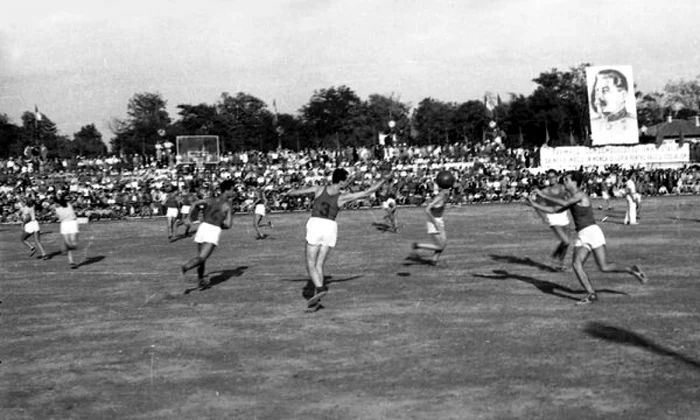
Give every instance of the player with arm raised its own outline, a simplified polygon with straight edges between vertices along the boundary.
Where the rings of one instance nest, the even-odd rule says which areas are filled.
[[[209,287],[209,281],[205,279],[205,263],[219,243],[220,234],[222,229],[229,229],[232,224],[232,216],[233,212],[230,200],[233,196],[235,192],[234,188],[235,184],[230,180],[224,180],[220,186],[220,196],[216,198],[212,198],[194,203],[192,207],[199,209],[204,205],[202,221],[197,230],[194,240],[197,245],[197,251],[198,255],[181,266],[181,273],[184,280],[186,272],[196,267],[198,276],[199,287],[204,288]]]
[[[310,280],[304,290],[303,295],[307,300],[307,307],[312,309],[317,307],[321,299],[327,292],[327,288],[324,283],[324,265],[331,248],[335,247],[337,239],[337,229],[336,217],[340,209],[349,202],[367,197],[379,189],[392,174],[376,183],[366,190],[352,193],[343,191],[350,183],[351,179],[348,179],[348,172],[344,169],[338,168],[333,171],[331,185],[323,186],[316,186],[289,191],[286,195],[294,196],[314,194],[311,216],[306,225],[306,265]]]
[[[575,245],[572,265],[577,278],[588,294],[576,304],[582,305],[594,303],[598,299],[595,291],[584,268],[584,264],[592,252],[600,271],[605,272],[627,273],[633,276],[643,284],[647,282],[647,277],[638,265],[627,267],[620,267],[616,264],[607,261],[605,236],[595,221],[591,202],[588,195],[581,188],[585,176],[579,171],[573,171],[566,174],[563,178],[563,184],[571,196],[566,199],[545,195],[540,191],[535,192],[535,196],[541,196],[555,205],[551,206],[542,204],[535,201],[533,197],[528,197],[528,203],[534,208],[550,214],[569,209],[571,213],[578,236]]]

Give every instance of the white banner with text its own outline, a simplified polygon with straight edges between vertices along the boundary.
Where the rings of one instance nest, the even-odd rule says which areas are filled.
[[[560,170],[577,169],[582,166],[586,167],[595,166],[602,167],[606,165],[622,165],[652,167],[659,166],[680,166],[690,161],[690,152],[688,142],[680,146],[674,141],[666,141],[658,147],[654,144],[648,144],[629,146],[614,146],[592,147],[577,146],[563,147],[541,147],[540,152],[540,167],[549,168]]]

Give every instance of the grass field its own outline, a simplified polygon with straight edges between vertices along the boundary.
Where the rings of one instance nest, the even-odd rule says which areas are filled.
[[[308,214],[272,214],[274,226],[267,240],[255,241],[251,215],[239,215],[207,265],[214,286],[204,291],[178,281],[179,266],[196,252],[191,237],[168,244],[164,219],[95,223],[81,227],[80,269],[70,271],[65,256],[57,255],[48,261],[27,258],[16,226],[0,226],[2,319],[0,413],[2,419],[650,419],[699,419],[700,415],[700,290],[698,279],[700,236],[700,197],[670,197],[644,200],[640,226],[622,226],[624,201],[617,201],[615,215],[601,225],[607,236],[609,260],[625,264],[642,264],[651,281],[643,287],[628,275],[599,273],[592,259],[586,264],[601,301],[589,307],[573,304],[584,295],[572,271],[555,273],[548,258],[556,243],[553,235],[531,210],[521,205],[479,205],[449,208],[446,214],[449,242],[442,263],[437,268],[407,259],[412,241],[426,240],[423,208],[400,208],[401,233],[380,232],[372,225],[382,217],[381,210],[340,212],[339,242],[326,264],[330,291],[320,312],[306,313],[300,290],[307,280],[303,252],[304,227]],[[46,225],[44,241],[49,253],[59,250],[58,225]],[[165,291],[177,293],[179,298],[163,298]]]

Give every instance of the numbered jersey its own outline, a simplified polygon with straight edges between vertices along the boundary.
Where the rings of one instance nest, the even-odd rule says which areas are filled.
[[[335,220],[339,211],[338,200],[339,195],[331,195],[327,193],[327,189],[325,186],[322,193],[314,199],[311,216],[316,217],[333,220]]]

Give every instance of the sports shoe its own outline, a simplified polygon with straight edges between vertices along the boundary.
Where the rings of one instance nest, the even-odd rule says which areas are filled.
[[[576,302],[577,305],[588,305],[592,304],[598,300],[597,295],[596,293],[591,293],[584,298]]]
[[[411,246],[413,250],[419,249],[418,248],[418,244],[417,242],[413,242]]]
[[[307,307],[310,307],[309,308],[314,306],[326,295],[328,291],[327,287],[324,286],[320,288],[315,288],[315,292],[313,296],[307,300]]]
[[[71,263],[70,266],[71,269],[77,269],[78,267],[79,266],[75,263]]]
[[[34,254],[35,256],[36,251],[36,247],[32,247],[29,251],[29,253],[28,257],[31,258]]]
[[[315,292],[315,288],[314,284],[310,279],[308,282],[302,290],[302,297],[307,300],[308,300],[314,296]]]
[[[632,269],[632,273],[638,280],[641,284],[645,284],[649,281],[646,275],[638,265],[634,265],[630,268]]]

